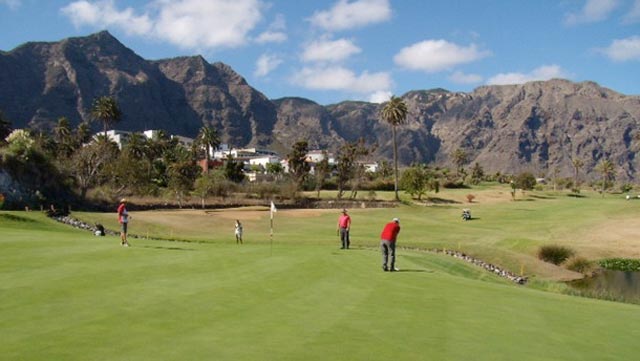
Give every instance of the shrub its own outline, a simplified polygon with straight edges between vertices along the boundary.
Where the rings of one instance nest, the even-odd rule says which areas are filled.
[[[592,271],[594,267],[594,263],[582,257],[575,257],[568,260],[566,268],[572,271],[579,272],[584,274],[588,274]]]
[[[562,263],[570,257],[576,253],[573,250],[567,247],[562,246],[550,245],[540,247],[537,254],[538,258],[546,262],[552,263],[558,265]]]
[[[605,259],[598,262],[600,266],[606,269],[624,271],[640,271],[640,260],[636,259],[611,258],[613,259]]]
[[[467,194],[466,197],[466,198],[469,203],[472,203],[475,198],[475,195],[471,194]]]
[[[620,190],[624,193],[627,193],[633,190],[633,186],[634,185],[626,183],[628,184],[623,184],[620,186]]]

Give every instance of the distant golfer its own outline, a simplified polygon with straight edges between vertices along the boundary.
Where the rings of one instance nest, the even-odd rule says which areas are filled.
[[[395,261],[396,257],[395,253],[396,247],[396,240],[398,235],[400,231],[400,222],[398,218],[393,218],[392,222],[387,223],[384,228],[381,234],[382,267],[383,271],[399,271],[395,267]],[[390,263],[388,263],[390,254]]]
[[[351,223],[351,219],[346,209],[343,209],[340,217],[339,217],[337,226],[338,226],[337,230],[339,234],[341,242],[341,249],[349,249],[350,243],[349,235]]]
[[[235,225],[235,233],[236,243],[238,244],[242,244],[243,242],[242,237],[243,231],[243,227],[240,221],[238,220],[236,220]]]
[[[122,198],[119,205],[117,210],[118,216],[118,220],[121,225],[121,245],[129,248],[129,244],[127,238],[128,224],[130,217],[126,208],[126,204],[127,202],[126,198]]]

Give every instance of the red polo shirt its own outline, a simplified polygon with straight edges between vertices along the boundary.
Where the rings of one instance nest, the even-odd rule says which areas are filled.
[[[382,240],[386,240],[392,242],[396,242],[397,235],[398,235],[400,231],[400,227],[399,224],[394,221],[393,221],[386,224],[380,236]]]
[[[346,214],[342,214],[339,218],[339,219],[338,223],[340,228],[349,228],[350,226],[351,220],[350,216]]]

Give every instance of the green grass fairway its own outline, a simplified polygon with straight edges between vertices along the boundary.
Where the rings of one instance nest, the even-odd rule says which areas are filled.
[[[377,247],[380,230],[393,217],[400,217],[402,225],[399,245],[426,249],[443,248],[459,250],[518,273],[522,270],[535,281],[566,280],[578,278],[580,274],[540,261],[536,255],[541,245],[563,245],[575,250],[578,256],[593,260],[611,257],[640,258],[640,200],[625,201],[623,195],[608,195],[604,198],[592,192],[583,192],[584,198],[568,197],[566,193],[540,192],[528,192],[524,197],[519,191],[517,201],[511,201],[508,185],[497,186],[493,185],[475,189],[444,190],[436,195],[441,203],[426,206],[422,205],[403,206],[391,209],[349,209],[353,220],[352,239],[357,247]],[[243,222],[246,240],[251,244],[269,242],[269,213],[267,207],[232,210],[181,210],[136,212],[132,205],[133,219],[130,228],[130,232],[143,236],[195,240],[203,242],[224,243],[233,242],[233,225],[236,217]],[[277,243],[337,246],[336,226],[339,210],[294,210],[280,209],[276,215],[275,228]],[[118,229],[116,215],[112,213],[77,213],[73,215],[89,222],[99,222],[114,230]],[[466,222],[461,221],[460,215],[463,208],[471,208],[473,220]],[[471,205],[464,197],[470,192],[477,197]]]
[[[341,252],[335,240],[320,242],[321,236],[309,234],[307,242],[297,243],[292,238],[274,242],[273,248],[263,239],[238,246],[230,242],[192,243],[132,239],[133,248],[121,248],[117,237],[98,237],[54,222],[37,213],[0,212],[0,360],[525,360],[636,360],[640,351],[640,306],[553,294],[511,284],[470,265],[442,255],[400,250],[398,264],[402,272],[386,273],[381,271],[378,249],[365,247]],[[214,238],[231,237],[232,227],[211,230]],[[304,224],[311,224],[320,218],[310,217]]]

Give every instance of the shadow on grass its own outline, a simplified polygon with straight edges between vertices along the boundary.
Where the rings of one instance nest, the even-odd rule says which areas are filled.
[[[401,273],[405,272],[410,273],[408,272],[417,273],[431,273],[435,272],[433,270],[417,269],[399,269],[401,270],[390,272],[393,273]]]
[[[530,197],[538,199],[555,199],[557,198],[552,196],[538,195],[531,195]]]
[[[461,202],[449,199],[447,199],[436,197],[428,197],[424,199],[423,202],[427,203],[442,204],[460,204]]]
[[[188,248],[172,247],[152,246],[141,246],[137,248],[141,248],[154,249],[162,250],[181,251],[195,251],[195,249]]]
[[[569,193],[571,194],[567,194],[567,197],[582,198],[586,198],[586,196],[584,195],[573,193]]]

